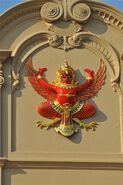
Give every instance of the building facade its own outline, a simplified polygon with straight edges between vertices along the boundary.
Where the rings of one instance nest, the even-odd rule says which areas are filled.
[[[95,1],[81,0],[52,0],[48,1],[44,0],[35,0],[22,3],[0,15],[0,107],[0,163],[1,185],[46,185],[50,184],[67,185],[81,184],[88,185],[110,185],[123,184],[123,98],[122,94],[123,78],[123,13],[107,5]],[[47,130],[36,127],[37,121],[49,122],[49,120],[39,115],[36,110],[36,106],[42,102],[44,102],[44,98],[37,94],[31,86],[28,78],[27,61],[32,57],[32,62],[35,69],[45,67],[48,69],[46,76],[50,83],[55,79],[55,74],[58,68],[67,60],[69,64],[76,70],[78,82],[85,81],[83,69],[87,68],[96,72],[100,65],[100,60],[104,61],[105,69],[105,82],[96,96],[88,100],[96,109],[96,114],[88,119],[84,119],[85,123],[94,122],[98,124],[96,129],[81,129],[70,137],[65,137],[58,133],[52,128]]]

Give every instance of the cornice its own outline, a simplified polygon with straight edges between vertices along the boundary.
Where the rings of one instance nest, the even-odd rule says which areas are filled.
[[[0,29],[3,29],[4,28],[13,22],[14,22],[18,19],[23,18],[21,17],[27,16],[29,20],[30,17],[36,18],[34,17],[40,17],[39,9],[40,9],[39,5],[36,6],[36,5],[29,7],[31,6],[27,7],[29,6],[25,7],[26,6],[22,7],[24,8],[18,7],[22,5],[17,5],[19,6],[15,7],[11,9],[4,13],[5,14],[0,15]],[[15,10],[19,8],[19,11]]]
[[[123,170],[123,163],[118,163],[102,162],[57,162],[43,161],[45,162],[37,161],[7,161],[5,164],[5,168],[9,168],[26,169],[67,169],[72,170],[70,169],[79,170]]]
[[[89,3],[91,7],[93,12],[92,17],[95,19],[97,19],[109,25],[114,27],[118,30],[122,32],[123,32],[123,13],[118,11],[115,9],[106,5],[100,6],[102,5],[98,4],[95,7],[93,4]]]
[[[105,161],[99,162],[92,162],[88,161],[82,162],[78,162],[68,161],[70,162],[64,161],[60,161],[62,162],[56,161],[39,161],[17,160],[10,160],[7,158],[0,158],[0,165],[1,169],[3,167],[7,169],[9,168],[10,169],[59,169],[78,170],[121,170],[119,171],[123,170],[123,162],[103,162]]]
[[[112,6],[101,2],[93,1],[85,0],[87,3],[89,5],[93,8],[97,8],[98,9],[99,8],[105,10],[109,12],[110,10],[110,12],[115,14],[121,18],[123,18],[123,12],[116,8]]]

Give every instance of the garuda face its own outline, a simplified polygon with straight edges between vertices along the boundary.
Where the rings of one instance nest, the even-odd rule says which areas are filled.
[[[65,61],[65,63],[57,70],[56,75],[56,81],[55,79],[54,83],[59,86],[62,85],[60,86],[66,85],[64,86],[69,86],[70,84],[73,85],[75,84],[75,72],[72,67],[68,65],[67,61]]]
[[[40,128],[48,128],[55,125],[55,130],[60,133],[64,136],[71,136],[81,128],[91,129],[95,129],[98,123],[93,122],[89,123],[85,123],[81,120],[92,117],[96,112],[96,107],[86,100],[90,98],[97,94],[101,87],[104,83],[105,77],[105,67],[104,63],[101,59],[99,68],[96,73],[89,69],[83,69],[87,73],[87,77],[84,83],[80,84],[76,80],[76,73],[72,67],[66,62],[57,70],[56,74],[56,78],[53,83],[48,83],[44,77],[43,78],[43,73],[48,70],[45,68],[41,68],[37,71],[33,69],[31,57],[27,63],[28,79],[32,86],[36,91],[39,94],[44,97],[46,101],[39,104],[37,108],[37,112],[42,116],[52,120],[48,123],[43,123],[42,121],[38,121],[37,124]],[[75,126],[77,123],[78,127]]]

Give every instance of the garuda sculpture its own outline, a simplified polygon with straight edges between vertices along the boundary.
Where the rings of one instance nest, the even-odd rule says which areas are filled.
[[[32,59],[30,58],[27,63],[27,67],[28,79],[32,86],[36,91],[39,94],[47,100],[38,105],[37,110],[40,115],[51,120],[48,124],[38,120],[37,125],[41,128],[47,128],[51,126],[55,126],[55,130],[60,133],[64,136],[71,136],[81,128],[91,129],[95,129],[97,125],[95,122],[85,123],[81,120],[92,117],[96,113],[96,109],[94,105],[86,100],[97,94],[101,87],[104,83],[105,77],[105,67],[104,63],[102,59],[100,59],[100,64],[99,68],[96,73],[95,72],[87,68],[83,70],[88,74],[85,82],[81,84],[76,80],[76,71],[69,65],[68,65],[67,61],[57,70],[56,74],[56,78],[53,83],[48,83],[43,75],[47,70],[47,68],[41,68],[37,71],[33,68],[32,63]]]

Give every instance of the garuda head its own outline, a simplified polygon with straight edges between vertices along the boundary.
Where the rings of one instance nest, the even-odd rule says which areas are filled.
[[[54,81],[55,85],[75,85],[77,82],[75,78],[75,71],[70,65],[69,66],[67,61],[66,60],[63,65],[57,70],[56,75],[56,79]]]

